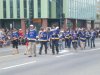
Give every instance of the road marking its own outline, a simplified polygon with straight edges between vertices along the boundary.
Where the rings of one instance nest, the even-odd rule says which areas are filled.
[[[31,61],[33,62],[29,62],[17,65],[7,67],[0,69],[1,70],[6,70],[19,67],[31,64],[35,63],[37,61]]]
[[[9,57],[7,58],[14,56],[15,57],[21,55],[25,55],[22,53],[18,54],[14,54],[16,55],[11,54],[3,56],[0,56],[0,58],[4,58]]]
[[[65,53],[70,51],[68,50],[62,50],[59,52],[60,54]]]
[[[87,50],[81,51],[79,52],[90,52],[100,50],[100,48],[96,48],[96,49]],[[75,53],[67,53],[69,54],[60,55],[55,57],[59,57],[57,58],[62,57],[72,55],[77,54]],[[63,53],[65,53],[64,51]]]
[[[85,50],[81,52],[88,52],[100,50],[100,48],[96,48],[96,49]]]
[[[69,54],[60,55],[55,57],[59,57],[57,58],[62,57],[72,55],[75,53],[67,53]]]
[[[94,43],[96,44],[100,44],[100,43]]]

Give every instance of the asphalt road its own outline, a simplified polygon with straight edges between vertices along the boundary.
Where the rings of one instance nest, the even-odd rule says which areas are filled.
[[[36,57],[28,58],[28,57],[23,55],[23,54],[16,55],[12,56],[14,55],[9,55],[0,57],[0,75],[100,75],[100,44],[98,39],[96,42],[96,48],[90,49],[92,48],[88,48],[85,50],[81,50],[79,49],[78,51],[74,51],[73,49],[69,51],[69,50],[66,49],[66,52],[65,50],[61,51],[59,55],[53,55],[50,53],[46,55],[42,54],[44,55],[39,55]]]

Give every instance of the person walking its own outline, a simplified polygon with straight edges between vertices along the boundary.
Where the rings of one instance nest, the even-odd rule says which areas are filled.
[[[52,33],[51,37],[52,45],[52,52],[54,56],[55,54],[55,46],[56,48],[56,53],[59,54],[59,47],[58,49],[59,45],[58,42],[59,44],[59,27],[58,27],[55,25],[53,25]]]
[[[65,47],[67,48],[71,48],[71,44],[72,40],[71,37],[72,35],[70,30],[69,28],[66,32],[65,30]]]
[[[29,57],[32,57],[33,53],[35,58],[36,56],[36,39],[37,33],[35,28],[34,25],[30,25],[30,27],[28,33],[28,39],[29,43],[28,48]]]
[[[86,46],[88,46],[89,48],[90,44],[90,31],[88,30],[86,30]]]
[[[90,37],[91,43],[91,48],[95,47],[95,42],[96,34],[94,30],[92,28],[91,32],[90,36],[92,37]]]
[[[40,42],[41,46],[39,52],[40,56],[42,54],[43,44],[45,48],[45,54],[47,54],[47,46],[48,38],[48,34],[46,30],[42,27],[40,30],[42,31],[39,33]]]
[[[15,28],[12,33],[12,44],[13,50],[12,54],[19,54],[18,45],[18,41],[19,35],[17,30]]]
[[[80,34],[80,45],[82,50],[85,49],[86,45],[85,47],[86,40],[86,37],[85,32],[83,29]]]
[[[74,49],[76,50],[78,47],[78,40],[77,31],[74,31],[72,34],[72,44]]]

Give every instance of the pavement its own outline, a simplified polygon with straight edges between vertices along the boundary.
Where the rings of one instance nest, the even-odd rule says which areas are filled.
[[[91,48],[93,49],[89,48],[89,47],[84,50],[81,50],[79,49],[76,51],[72,49],[68,50],[69,49],[62,50],[61,49],[60,54],[56,55],[52,55],[51,50],[49,52],[46,56],[44,53],[44,51],[42,55],[37,55],[37,57],[34,57],[30,58],[26,56],[28,55],[23,55],[24,49],[24,47],[22,46],[20,46],[21,53],[17,55],[12,55],[9,53],[10,47],[9,50],[4,50],[4,52],[2,52],[1,48],[0,51],[2,53],[4,53],[4,55],[1,55],[0,58],[0,75],[100,75],[100,39],[97,39],[96,42],[96,48]],[[6,56],[5,54],[6,52],[7,54]],[[4,48],[7,49],[9,48]]]

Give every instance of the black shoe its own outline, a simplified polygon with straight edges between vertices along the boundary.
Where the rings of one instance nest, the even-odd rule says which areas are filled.
[[[41,53],[38,54],[41,55]]]
[[[44,53],[47,54],[47,52]]]
[[[55,55],[55,53],[52,54]]]
[[[36,57],[36,55],[33,56]]]
[[[27,55],[25,52],[24,55]]]
[[[59,52],[56,53],[59,54]]]
[[[33,56],[29,56],[27,57],[31,57]]]

